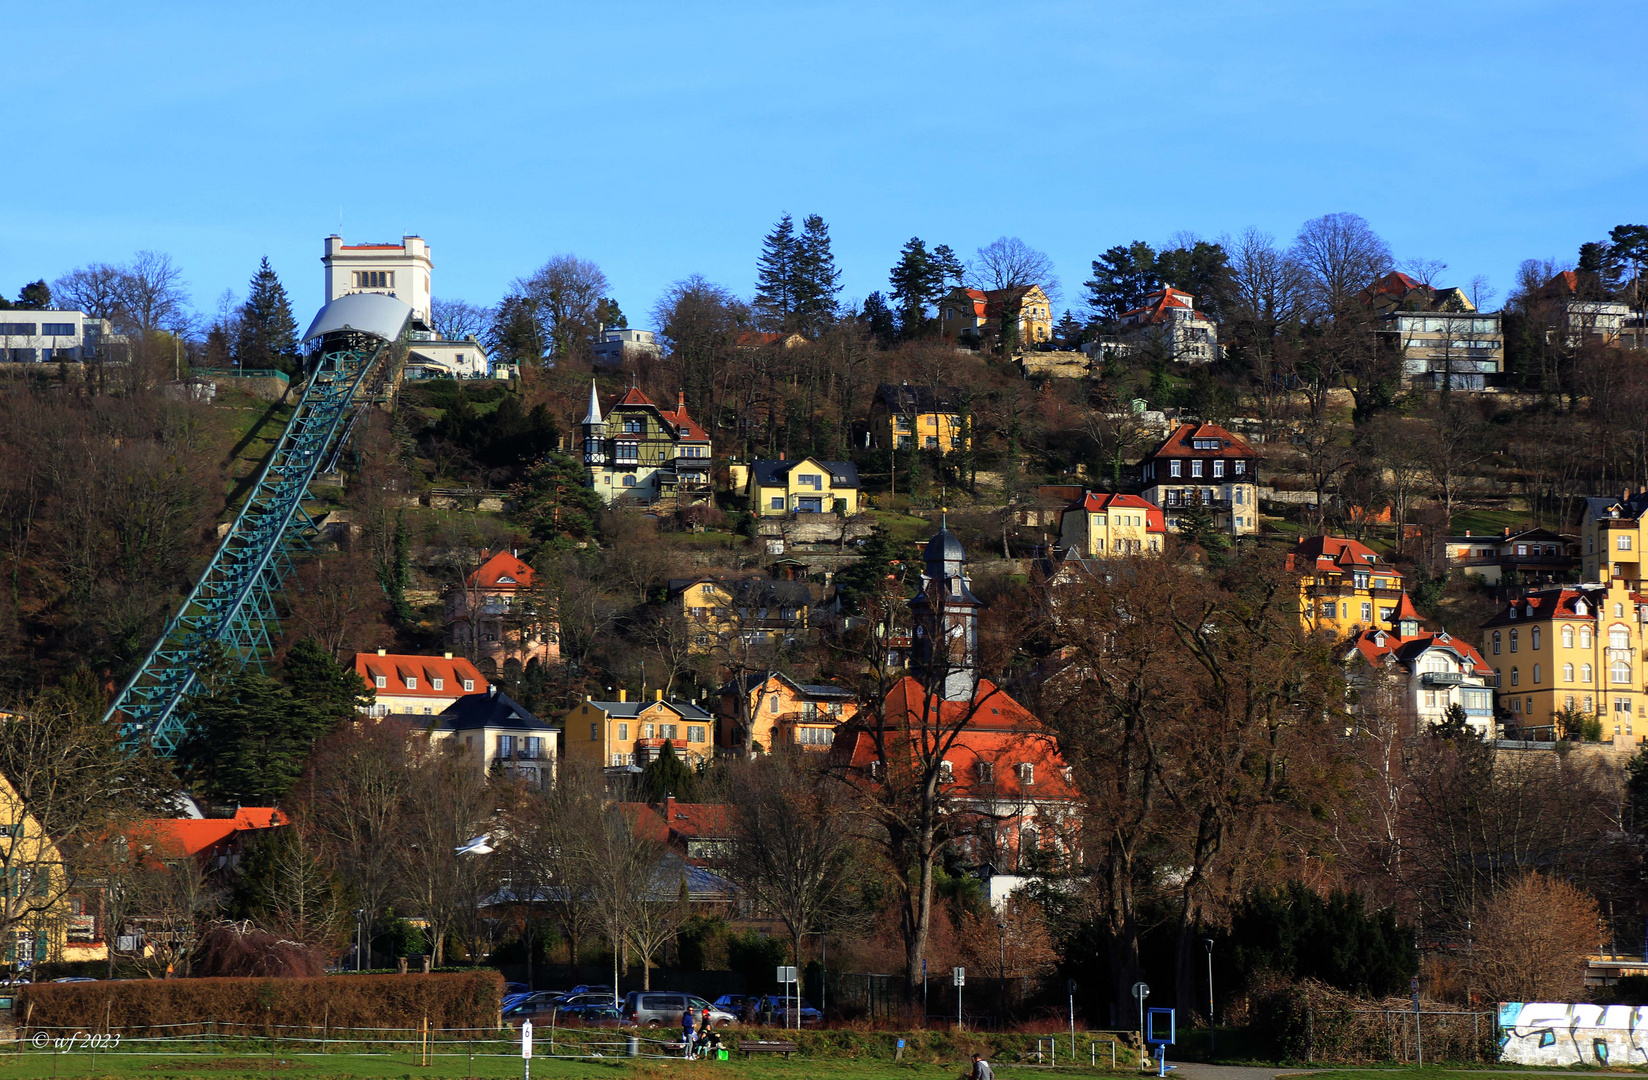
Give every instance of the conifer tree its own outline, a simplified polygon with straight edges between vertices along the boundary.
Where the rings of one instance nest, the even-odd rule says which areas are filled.
[[[238,332],[234,354],[241,368],[277,368],[288,372],[295,371],[297,353],[296,324],[287,294],[265,255],[251,281],[247,301],[241,306]]]
[[[814,339],[832,324],[837,316],[837,297],[841,290],[840,273],[834,262],[828,227],[820,215],[812,214],[805,219],[802,233],[797,242],[794,262],[795,272],[795,329]]]
[[[781,331],[793,329],[796,312],[796,267],[798,244],[791,215],[786,213],[764,239],[762,252],[758,260],[758,275],[754,306],[761,320],[769,329]]]
[[[937,305],[951,286],[960,282],[963,270],[959,259],[948,245],[937,245],[930,252],[920,238],[912,237],[901,251],[900,261],[889,273],[892,295],[897,302],[901,334],[906,339],[919,336],[928,325],[928,308]]]

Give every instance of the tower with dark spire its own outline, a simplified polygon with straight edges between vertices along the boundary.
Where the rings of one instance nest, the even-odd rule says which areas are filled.
[[[971,701],[977,687],[977,628],[980,603],[970,590],[970,580],[965,572],[966,556],[961,542],[943,527],[924,548],[921,591],[910,603],[914,626],[914,656],[918,676],[934,694],[947,701]]]
[[[592,379],[587,413],[581,425],[584,441],[584,462],[586,466],[604,464],[606,459],[605,444],[605,422],[602,417],[596,382]]]

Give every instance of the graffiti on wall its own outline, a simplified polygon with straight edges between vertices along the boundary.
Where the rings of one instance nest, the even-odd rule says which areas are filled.
[[[1499,1004],[1500,1060],[1507,1063],[1567,1066],[1577,1065],[1618,1066],[1648,1064],[1648,1007],[1534,1002],[1512,1002]]]

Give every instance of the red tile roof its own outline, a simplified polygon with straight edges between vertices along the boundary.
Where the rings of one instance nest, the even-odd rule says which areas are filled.
[[[1419,634],[1403,637],[1391,631],[1366,630],[1352,638],[1352,648],[1372,664],[1394,653],[1399,661],[1410,663],[1425,651],[1433,647],[1448,649],[1470,664],[1475,672],[1481,673],[1491,670],[1480,653],[1471,645],[1444,632],[1425,631]]]
[[[661,415],[675,429],[678,439],[709,442],[709,435],[689,416],[684,400],[684,393],[680,393],[676,410],[660,410]]]
[[[644,406],[657,407],[638,387],[632,386],[627,391],[618,401],[614,403],[614,408],[624,406]]]
[[[1483,628],[1556,618],[1589,620],[1597,618],[1599,609],[1606,602],[1607,588],[1601,585],[1549,589],[1529,594],[1522,599],[1507,604],[1493,617],[1481,624]],[[1635,605],[1648,604],[1648,599],[1633,592],[1630,598]],[[1585,614],[1577,614],[1576,606],[1583,599],[1587,608]],[[1634,619],[1634,611],[1626,617]],[[1514,619],[1510,614],[1513,609],[1516,613]]]
[[[468,587],[494,591],[510,592],[520,588],[531,587],[536,572],[529,565],[510,552],[504,551],[490,557],[467,580]]]
[[[1293,552],[1287,556],[1287,567],[1290,571],[1307,574],[1317,572],[1343,572],[1353,568],[1374,569],[1383,574],[1402,576],[1373,550],[1357,541],[1346,538],[1322,535],[1301,538]]]
[[[1544,291],[1550,294],[1577,294],[1579,282],[1577,273],[1571,270],[1560,272],[1551,278],[1544,286]]]
[[[926,734],[960,728],[944,758],[951,763],[953,779],[944,789],[950,795],[1066,801],[1076,797],[1055,738],[1029,710],[988,680],[980,680],[973,702],[927,700],[924,685],[908,675],[896,683],[883,701],[884,740],[898,731],[908,731],[907,749],[913,765],[917,757],[916,743]],[[874,718],[863,714],[839,726],[831,757],[855,770],[866,771],[878,757]],[[1032,783],[1023,785],[1017,765],[1034,765]],[[896,769],[898,762],[894,745],[888,745],[890,764]],[[991,780],[985,781],[978,764],[991,765]]]
[[[156,856],[163,858],[175,858],[198,855],[223,849],[240,833],[288,825],[289,819],[276,808],[240,808],[233,818],[211,819],[151,819],[143,821],[132,827],[130,833],[133,845],[148,845]]]
[[[1394,615],[1393,622],[1399,622],[1406,619],[1418,622],[1423,621],[1405,590],[1401,594],[1400,600]]]
[[[1071,504],[1065,510],[1079,510],[1087,512],[1103,512],[1113,509],[1139,510],[1146,514],[1146,532],[1166,533],[1164,511],[1136,495],[1095,492],[1087,492],[1084,497]]]
[[[1166,321],[1168,309],[1177,309],[1194,310],[1193,297],[1189,294],[1175,289],[1169,286],[1146,296],[1144,306],[1122,313],[1121,318],[1135,322],[1155,324]]]
[[[1158,448],[1150,457],[1155,458],[1197,457],[1202,458],[1258,458],[1257,453],[1250,445],[1227,430],[1215,424],[1186,422],[1181,424]],[[1194,448],[1194,439],[1220,439],[1220,447],[1216,450]]]
[[[405,697],[425,697],[435,699],[453,699],[471,693],[487,693],[489,682],[467,658],[395,654],[356,653],[355,670],[368,685],[386,694]],[[443,681],[441,689],[433,689],[432,682],[435,678]],[[386,681],[385,687],[378,687],[376,680],[381,675]],[[418,681],[416,687],[408,687],[407,681],[414,678]],[[464,680],[470,680],[472,690],[463,689]]]

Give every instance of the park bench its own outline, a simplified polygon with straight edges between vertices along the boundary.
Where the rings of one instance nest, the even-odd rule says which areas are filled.
[[[782,1053],[787,1060],[790,1055],[798,1051],[797,1043],[791,1042],[766,1041],[741,1041],[738,1048],[747,1058],[756,1053]]]

